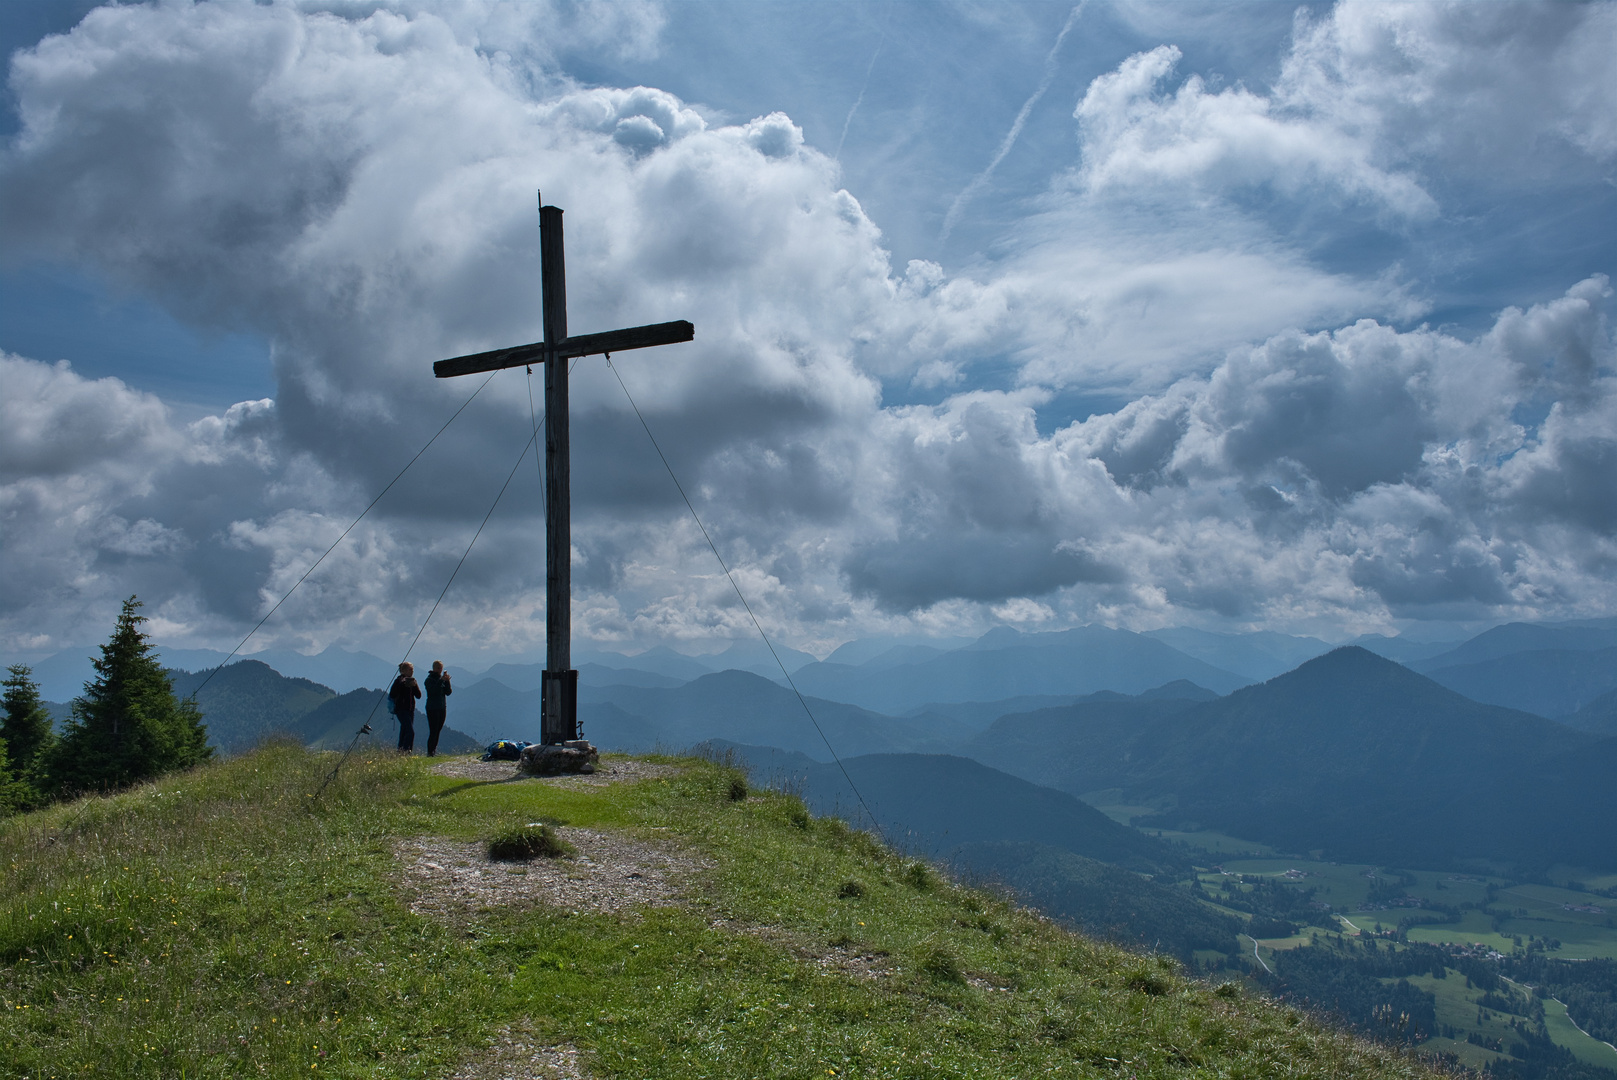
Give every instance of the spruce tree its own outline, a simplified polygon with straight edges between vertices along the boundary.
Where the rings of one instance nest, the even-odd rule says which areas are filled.
[[[36,793],[32,787],[21,780],[14,778],[9,762],[9,758],[4,740],[0,738],[0,818],[32,808]]]
[[[212,757],[201,713],[193,700],[176,700],[169,677],[153,654],[153,647],[139,625],[147,621],[137,613],[142,604],[133,595],[125,602],[110,641],[101,647],[102,657],[93,661],[97,676],[85,686],[85,693],[72,703],[73,716],[50,754],[49,771],[52,784],[63,795],[121,788],[173,770],[191,767]]]
[[[31,677],[31,669],[24,665],[13,665],[8,669],[9,677],[4,682],[3,717],[0,721],[0,740],[5,746],[8,762],[0,768],[0,782],[12,782],[11,797],[16,809],[27,809],[43,803],[44,763],[55,739],[51,717],[41,698],[38,686]]]

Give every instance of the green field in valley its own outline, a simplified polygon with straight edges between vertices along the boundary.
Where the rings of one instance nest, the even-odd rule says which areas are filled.
[[[1546,1024],[1557,1043],[1570,1049],[1580,1061],[1610,1069],[1617,1069],[1617,1047],[1593,1038],[1583,1031],[1568,1017],[1566,1006],[1556,999],[1550,998],[1544,1001]]]
[[[1535,997],[1530,986],[1511,984],[1488,1002],[1517,1001],[1517,1013],[1483,1005],[1489,991],[1472,985],[1460,970],[1463,956],[1518,958],[1536,956],[1573,961],[1617,958],[1617,901],[1596,891],[1617,885],[1617,875],[1598,875],[1560,866],[1547,881],[1521,882],[1497,875],[1329,862],[1317,858],[1273,854],[1232,856],[1230,852],[1255,852],[1263,846],[1219,833],[1167,833],[1162,834],[1192,848],[1201,867],[1196,879],[1218,910],[1257,923],[1259,916],[1236,910],[1268,889],[1288,889],[1311,902],[1304,921],[1293,917],[1296,932],[1285,936],[1241,937],[1242,961],[1252,969],[1270,970],[1279,953],[1316,944],[1354,957],[1358,942],[1377,944],[1382,952],[1420,945],[1444,947],[1455,960],[1441,979],[1431,974],[1409,975],[1408,984],[1433,996],[1438,1033],[1420,1043],[1423,1051],[1450,1054],[1467,1067],[1482,1069],[1504,1057],[1541,1015],[1544,1033],[1583,1064],[1617,1072],[1617,1049],[1579,1029],[1563,1004],[1547,994]]]

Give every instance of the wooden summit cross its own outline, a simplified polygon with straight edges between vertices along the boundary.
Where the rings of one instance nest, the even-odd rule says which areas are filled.
[[[573,358],[693,340],[695,327],[688,321],[677,321],[570,337],[567,328],[562,211],[559,207],[540,205],[542,293],[544,341],[439,361],[434,364],[435,377],[444,378],[541,363],[545,369],[546,576],[547,580],[546,669],[542,672],[541,741],[549,745],[577,739],[577,671],[570,667],[570,469],[567,361]]]

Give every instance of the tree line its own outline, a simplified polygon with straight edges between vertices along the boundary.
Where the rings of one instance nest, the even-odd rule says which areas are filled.
[[[0,724],[0,815],[35,809],[56,800],[121,789],[174,770],[192,767],[213,757],[202,715],[194,700],[175,698],[171,681],[142,629],[141,602],[133,596],[124,602],[113,633],[93,663],[96,675],[71,705],[71,716],[58,734],[28,666],[12,665],[4,682],[4,717]]]

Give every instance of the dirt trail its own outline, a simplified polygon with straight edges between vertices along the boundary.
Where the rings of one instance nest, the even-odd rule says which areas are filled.
[[[422,836],[395,846],[410,907],[416,913],[459,924],[478,912],[495,908],[549,905],[572,911],[628,913],[641,906],[663,906],[683,903],[685,890],[710,865],[705,859],[670,842],[608,831],[561,827],[556,833],[579,849],[575,857],[515,863],[489,861],[483,844]],[[497,1029],[489,1045],[469,1054],[442,1080],[589,1080],[577,1047],[540,1038],[530,1020],[522,1019]],[[603,762],[595,774],[534,777],[519,772],[513,762],[486,762],[471,758],[452,758],[431,766],[431,772],[475,784],[515,782],[590,787],[671,777],[681,772],[676,766],[632,760]]]

